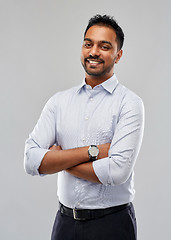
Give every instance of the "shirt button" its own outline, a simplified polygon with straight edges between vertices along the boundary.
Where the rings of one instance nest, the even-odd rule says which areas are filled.
[[[86,117],[85,116],[85,120],[88,120],[90,118]]]
[[[82,140],[84,143],[85,139],[85,138],[83,138]]]
[[[90,98],[90,101],[94,100],[92,99],[94,98]]]

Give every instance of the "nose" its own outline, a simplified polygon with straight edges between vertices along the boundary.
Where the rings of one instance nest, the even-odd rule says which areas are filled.
[[[99,46],[93,45],[90,50],[89,52],[89,56],[96,58],[100,56],[100,53],[98,47]]]

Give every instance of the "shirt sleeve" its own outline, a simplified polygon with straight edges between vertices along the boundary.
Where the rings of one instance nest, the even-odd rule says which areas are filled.
[[[38,169],[45,154],[49,151],[49,147],[55,144],[55,127],[56,123],[55,118],[55,110],[53,104],[53,99],[51,98],[47,103],[44,108],[38,121],[33,131],[29,136],[29,137],[26,141],[25,145],[24,158],[24,166],[25,170],[28,174],[35,175],[39,175],[39,173]]]
[[[135,162],[137,158],[140,148],[142,142],[144,125],[144,107],[143,103],[141,99],[137,97],[136,99],[130,100],[124,102],[121,108],[118,122],[116,126],[114,135],[111,144],[109,151],[109,157],[98,160],[93,162],[93,166],[95,173],[102,184],[106,185],[119,185],[124,183],[127,181],[133,170]]]

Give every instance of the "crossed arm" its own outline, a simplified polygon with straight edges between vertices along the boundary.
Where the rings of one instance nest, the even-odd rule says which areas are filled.
[[[39,173],[44,174],[50,174],[65,170],[71,174],[77,177],[85,179],[93,182],[100,183],[100,182],[95,173],[93,169],[92,162],[89,162],[88,150],[88,146],[86,147],[76,148],[74,149],[62,150],[60,146],[51,146],[50,151],[46,153],[43,159],[39,168]],[[98,159],[100,159],[108,156],[108,152],[110,145],[111,144],[108,143],[104,144],[98,145],[99,151]]]
[[[43,111],[40,119],[29,138],[26,142],[24,166],[27,173],[32,175],[57,173],[64,170],[77,177],[94,182],[101,183],[105,185],[118,185],[124,183],[129,177],[133,170],[136,159],[141,145],[143,134],[144,118],[143,103],[138,99],[123,103],[122,111],[119,116],[119,120],[114,128],[115,128],[114,135],[111,144],[106,144],[98,145],[100,152],[98,157],[99,161],[98,160],[94,163],[89,162],[88,147],[82,147],[73,149],[61,150],[60,147],[52,147],[48,152],[47,149],[55,143],[55,118],[52,109],[48,110],[47,108]]]

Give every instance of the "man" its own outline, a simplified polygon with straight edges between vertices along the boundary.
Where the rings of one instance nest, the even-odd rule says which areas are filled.
[[[85,78],[82,84],[65,91],[59,92],[48,101],[43,110],[40,118],[29,138],[26,142],[25,153],[25,168],[27,172],[32,175],[41,175],[58,173],[58,196],[60,204],[60,208],[57,214],[54,225],[52,235],[52,239],[65,240],[70,240],[74,239],[83,240],[99,239],[118,240],[136,240],[136,222],[134,210],[132,202],[134,198],[134,173],[133,169],[141,145],[143,132],[143,104],[141,99],[134,93],[119,83],[114,72],[114,67],[119,61],[122,55],[122,47],[124,39],[124,35],[122,30],[112,17],[97,15],[89,20],[89,23],[85,31],[81,57],[81,62],[85,70]]]

